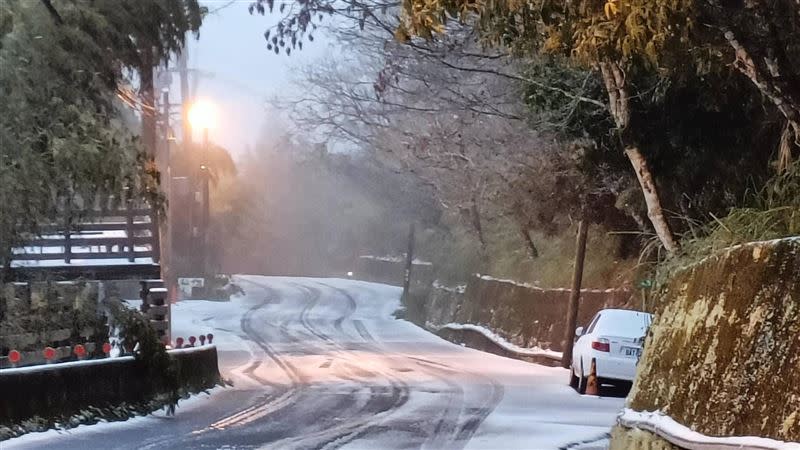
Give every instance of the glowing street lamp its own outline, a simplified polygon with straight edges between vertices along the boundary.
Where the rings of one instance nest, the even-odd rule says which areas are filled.
[[[193,128],[206,130],[214,127],[216,120],[216,109],[211,102],[204,100],[198,100],[191,105],[188,114],[188,118]]]
[[[200,167],[203,180],[202,185],[203,190],[202,193],[203,211],[201,223],[202,233],[202,255],[201,268],[205,278],[208,274],[208,230],[210,215],[209,192],[209,174],[208,163],[209,141],[209,129],[215,125],[216,117],[216,111],[213,104],[207,101],[199,100],[190,107],[188,114],[188,118],[193,128],[203,130],[203,149],[202,162]]]

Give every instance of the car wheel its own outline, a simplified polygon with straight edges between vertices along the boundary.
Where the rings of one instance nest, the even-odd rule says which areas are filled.
[[[575,373],[574,369],[570,367],[570,381],[569,386],[577,391],[578,390],[579,382],[578,376]]]
[[[581,373],[579,374],[578,381],[578,386],[577,390],[579,394],[583,395],[585,394],[588,380],[587,379],[584,375],[584,371],[582,361],[581,363]]]

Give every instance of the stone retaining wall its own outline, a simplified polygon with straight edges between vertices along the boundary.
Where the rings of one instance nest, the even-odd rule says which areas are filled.
[[[647,339],[637,378],[628,400],[629,407],[638,411],[662,411],[684,426],[708,436],[759,436],[784,441],[800,441],[800,285],[800,238],[739,245],[682,270],[660,292],[656,316]],[[624,448],[620,442],[636,438],[625,430],[615,430],[615,448]]]
[[[438,326],[453,322],[457,323],[481,325],[492,330],[510,342],[522,347],[540,347],[562,352],[562,342],[570,293],[570,289],[544,289],[518,282],[477,275],[471,277],[465,286],[444,286],[432,279],[436,271],[429,265],[415,265],[412,277],[412,296],[410,304],[406,304],[406,317],[424,326],[428,324]],[[600,310],[606,308],[619,308],[634,309],[639,306],[633,293],[625,289],[583,289],[581,293],[578,324],[585,325]],[[388,258],[362,257],[356,277],[370,281],[397,284],[402,282],[403,266],[402,261],[393,261]]]
[[[563,351],[562,342],[570,293],[570,289],[544,289],[508,280],[500,280],[477,275],[470,278],[465,290],[463,299],[457,307],[451,322],[483,325],[493,330],[511,342],[522,347],[532,347],[537,346],[558,351]],[[632,307],[631,291],[612,289],[603,290],[585,289],[581,291],[580,307],[578,313],[578,325],[584,325],[601,309],[614,307],[627,308]]]

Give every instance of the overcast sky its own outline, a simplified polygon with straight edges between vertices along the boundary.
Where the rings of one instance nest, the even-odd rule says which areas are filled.
[[[309,62],[333,50],[334,46],[323,38],[304,43],[303,51],[293,52],[291,58],[283,53],[276,55],[267,49],[263,35],[265,30],[277,22],[277,16],[250,15],[247,9],[252,0],[202,0],[202,4],[208,7],[212,13],[206,17],[201,28],[199,41],[192,40],[189,45],[189,67],[198,69],[203,75],[199,80],[197,96],[216,104],[218,123],[210,133],[211,139],[224,145],[234,156],[242,154],[248,145],[254,144],[264,124],[275,123],[274,113],[265,109],[264,100],[277,95],[285,95],[295,88],[289,84],[292,69]]]

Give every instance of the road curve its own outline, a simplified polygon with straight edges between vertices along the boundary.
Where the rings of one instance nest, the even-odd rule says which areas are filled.
[[[175,417],[156,414],[119,423],[84,426],[69,431],[36,433],[0,443],[1,450],[47,448],[55,445],[61,449],[330,449],[339,448],[392,449],[552,449],[569,447],[570,443],[594,439],[609,429],[623,400],[580,397],[566,386],[567,372],[490,355],[451,344],[405,321],[393,319],[392,313],[399,307],[399,288],[347,280],[239,276],[237,280],[247,294],[230,302],[183,301],[173,308],[173,336],[214,332],[223,374],[235,387],[215,390],[210,396],[202,394],[180,405]]]

